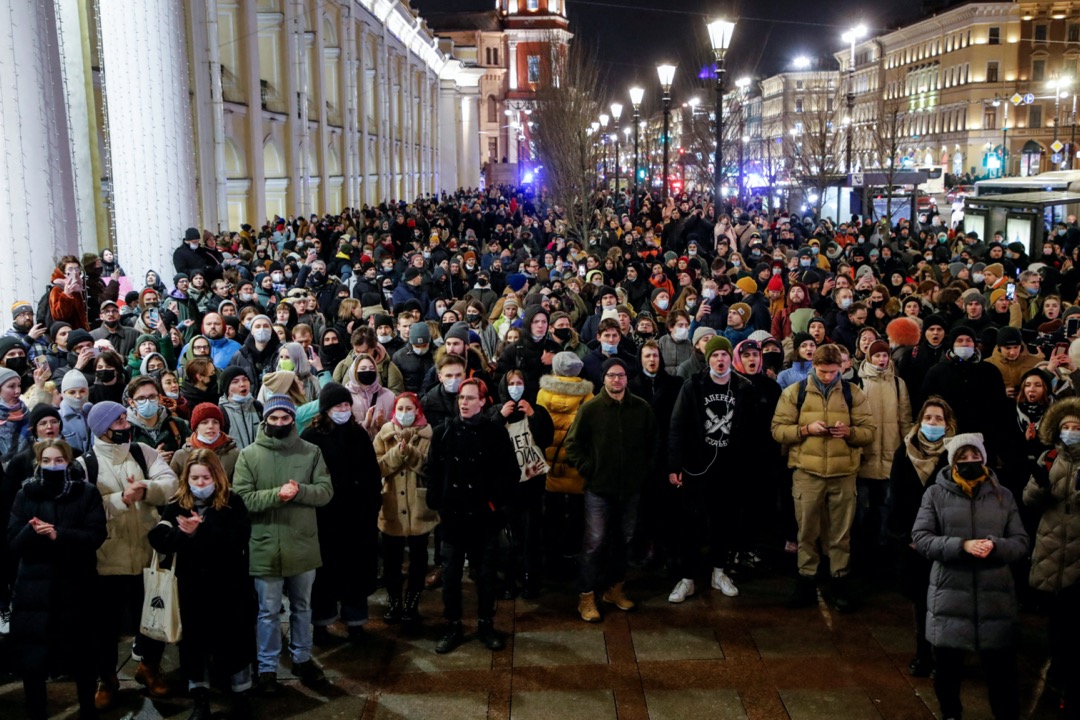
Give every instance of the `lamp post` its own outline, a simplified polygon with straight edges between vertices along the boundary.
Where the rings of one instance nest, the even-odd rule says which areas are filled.
[[[662,198],[665,203],[668,198],[669,190],[669,182],[668,178],[669,168],[669,146],[671,99],[670,93],[676,66],[671,64],[662,64],[657,66],[658,78],[662,89],[663,113],[662,159],[663,165],[663,185]]]
[[[852,162],[852,143],[854,124],[854,102],[855,98],[854,85],[855,53],[855,47],[858,39],[866,35],[867,31],[865,25],[858,25],[842,35],[842,39],[850,45],[850,50],[848,74],[848,84],[846,96],[847,117],[847,129],[845,142],[846,146],[845,153],[845,171],[851,174]]]
[[[629,93],[633,110],[634,161],[634,176],[633,189],[635,201],[639,190],[638,184],[639,164],[639,143],[640,105],[643,99],[644,89],[637,86],[629,88]]]
[[[615,193],[618,194],[619,190],[619,135],[616,127],[616,131],[613,135],[615,148],[614,149],[615,173]],[[614,102],[610,105],[611,115],[615,125],[617,126],[621,116],[623,108],[621,103]]]
[[[716,121],[715,153],[714,158],[714,194],[713,198],[716,215],[720,215],[721,192],[723,177],[723,107],[725,87],[725,78],[724,57],[729,47],[735,27],[735,23],[722,19],[717,19],[707,25],[708,32],[716,63],[716,105],[715,109]]]
[[[610,118],[606,113],[599,114],[599,120],[601,131],[601,142],[603,157],[603,168],[604,182],[605,186],[610,187],[608,179],[607,156],[606,148],[607,142],[607,135],[606,131]]]
[[[594,121],[590,123],[591,135],[595,137],[599,130],[600,126],[598,121]],[[596,159],[595,150],[594,148],[593,169],[595,173],[596,167]],[[594,146],[595,149],[595,143]]]
[[[740,206],[743,198],[744,182],[744,149],[748,139],[745,135],[746,113],[746,100],[751,80],[745,77],[737,80],[735,84],[737,89],[740,103],[739,124],[739,133],[740,141],[738,145],[738,185],[737,189],[738,193],[737,199]]]

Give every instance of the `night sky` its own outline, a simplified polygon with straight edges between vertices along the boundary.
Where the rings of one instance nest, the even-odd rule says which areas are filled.
[[[604,66],[605,80],[617,86],[632,84],[635,79],[648,87],[656,82],[655,64],[668,60],[679,63],[678,79],[685,80],[684,70],[693,67],[699,71],[711,56],[705,22],[724,13],[738,22],[726,63],[731,77],[750,75],[760,79],[788,68],[792,59],[800,55],[820,56],[829,61],[831,53],[844,47],[840,37],[846,28],[862,22],[876,35],[920,17],[920,0],[893,0],[873,3],[868,0],[738,0],[726,3],[709,0],[567,0],[572,33],[595,50]],[[428,11],[489,10],[495,7],[495,0],[413,0],[413,6]]]

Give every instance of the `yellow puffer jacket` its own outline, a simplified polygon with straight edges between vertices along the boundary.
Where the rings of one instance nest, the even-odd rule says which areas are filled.
[[[813,381],[807,381],[804,404],[798,408],[799,383],[788,386],[782,393],[772,420],[772,436],[778,442],[789,447],[788,466],[821,477],[842,477],[856,474],[860,467],[861,448],[871,445],[874,435],[874,423],[866,397],[860,388],[850,384],[852,407],[849,412],[839,381],[831,390],[827,399]],[[829,428],[842,421],[852,428],[848,438],[835,438],[828,435],[801,437],[799,428],[821,420]]]
[[[905,382],[896,376],[892,362],[882,371],[866,360],[860,367],[861,387],[867,399],[875,427],[873,442],[862,451],[861,464],[858,476],[865,479],[885,480],[890,477],[894,455],[912,427],[912,411],[909,393]]]
[[[547,476],[546,487],[548,491],[579,494],[583,493],[584,479],[568,461],[564,444],[567,433],[574,420],[581,405],[593,397],[592,383],[578,377],[545,375],[540,378],[540,389],[537,396],[537,404],[545,408],[551,416],[555,431],[552,446],[546,449],[545,454],[551,469]]]

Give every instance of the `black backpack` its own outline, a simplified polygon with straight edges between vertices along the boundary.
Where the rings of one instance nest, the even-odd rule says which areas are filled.
[[[35,323],[43,326],[48,329],[53,324],[53,318],[51,314],[50,301],[51,292],[53,287],[51,283],[40,299],[37,306],[35,314]]]
[[[86,481],[91,484],[96,485],[96,481],[99,473],[99,462],[93,449],[93,447],[82,456],[86,470]],[[147,462],[140,444],[133,442],[129,448],[130,453],[143,473],[143,479],[148,481],[149,475]]]
[[[805,378],[799,382],[797,400],[797,410],[801,411],[803,405],[806,397],[809,378]],[[853,404],[851,386],[850,382],[841,378],[841,384],[843,395],[849,411],[849,415]]]

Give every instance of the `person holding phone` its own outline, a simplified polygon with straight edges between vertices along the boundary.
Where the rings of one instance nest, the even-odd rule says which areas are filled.
[[[51,280],[52,286],[49,297],[49,308],[53,321],[62,321],[70,323],[73,328],[90,330],[86,302],[82,280],[82,266],[78,258],[72,254],[62,257],[53,271]]]

